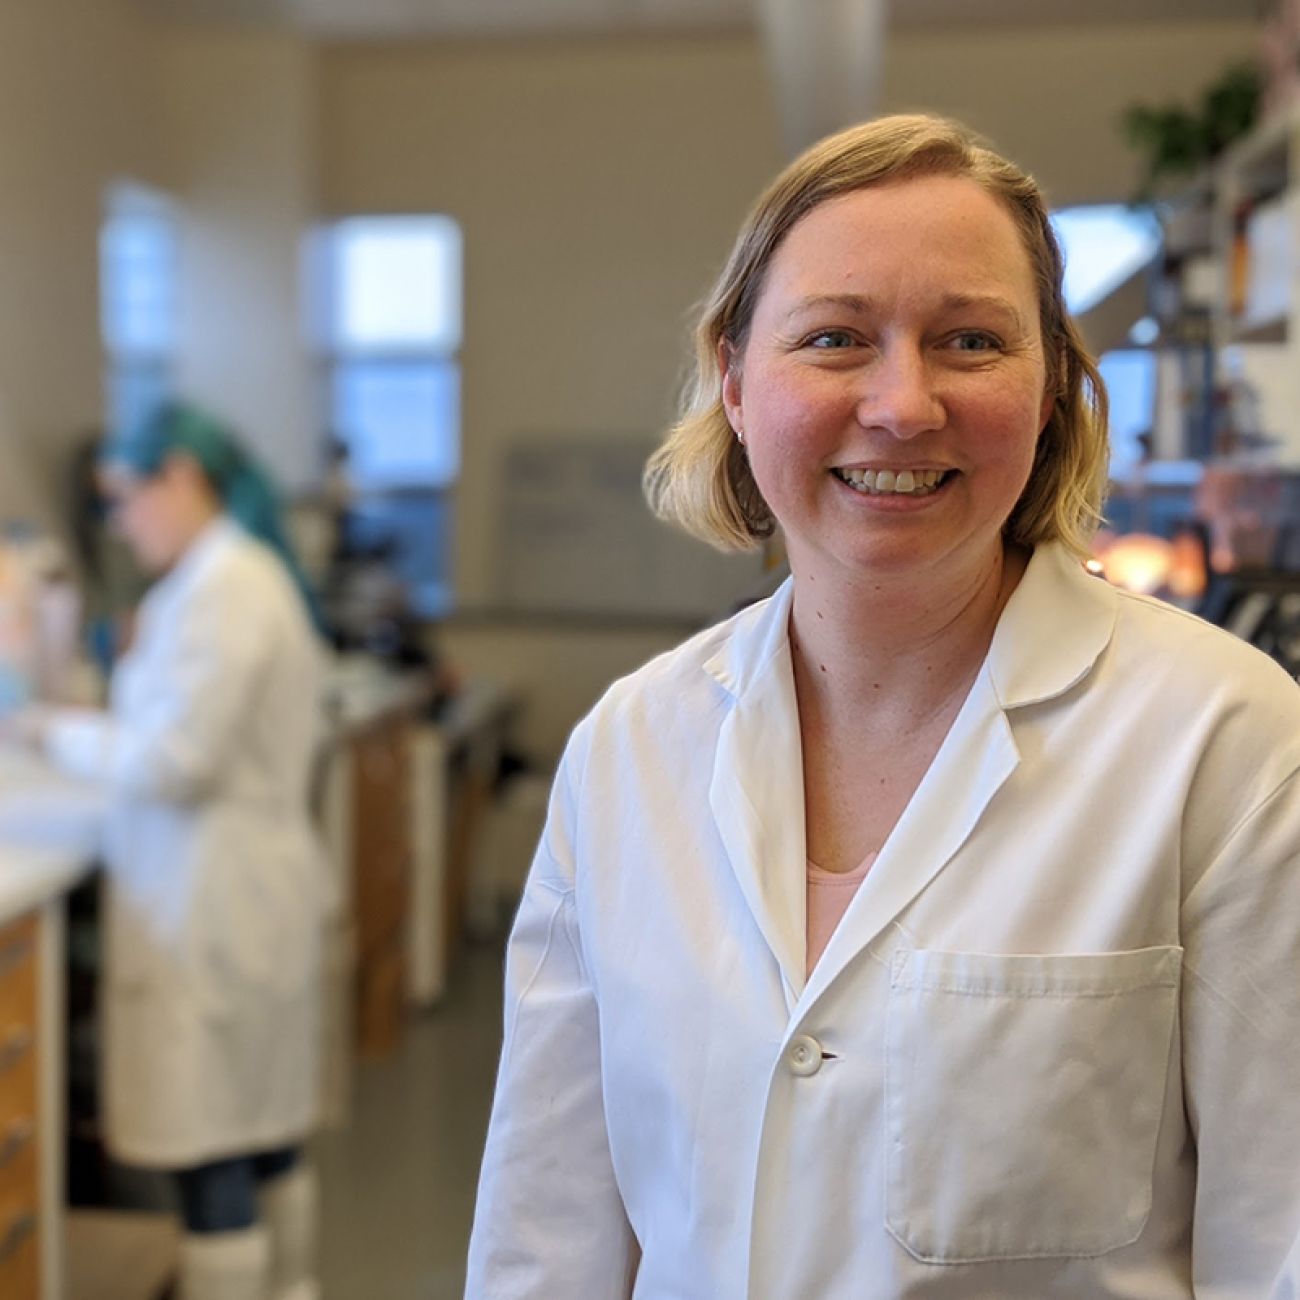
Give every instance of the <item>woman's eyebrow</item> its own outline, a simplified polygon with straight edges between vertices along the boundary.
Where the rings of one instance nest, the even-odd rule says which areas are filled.
[[[942,305],[945,310],[958,310],[974,308],[996,311],[1010,319],[1020,332],[1027,332],[1029,327],[1021,313],[1011,301],[997,294],[946,294],[942,300]]]
[[[857,294],[816,294],[800,299],[784,314],[787,321],[808,310],[826,307],[838,307],[860,314],[868,314],[874,305],[870,298]]]
[[[1021,332],[1027,328],[1023,316],[1010,300],[996,294],[949,293],[942,296],[939,306],[943,310],[959,310],[971,308],[994,310],[1010,318]],[[788,321],[806,311],[828,307],[840,308],[861,315],[870,314],[876,306],[875,301],[866,295],[845,293],[841,294],[815,294],[799,300],[786,312],[784,320]]]

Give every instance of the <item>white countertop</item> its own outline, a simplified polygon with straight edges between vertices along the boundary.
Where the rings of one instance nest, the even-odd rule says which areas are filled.
[[[89,871],[95,859],[105,807],[104,797],[96,787],[64,777],[32,753],[0,743],[0,925],[19,916],[71,887]]]

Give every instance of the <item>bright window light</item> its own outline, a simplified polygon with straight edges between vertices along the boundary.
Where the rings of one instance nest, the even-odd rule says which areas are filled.
[[[1155,393],[1155,358],[1151,351],[1140,349],[1107,352],[1099,359],[1099,368],[1109,396],[1111,449],[1111,476],[1122,481],[1146,459],[1147,450],[1139,439],[1151,433]]]
[[[172,392],[177,348],[179,220],[174,205],[165,195],[137,184],[117,183],[108,188],[99,239],[100,303],[101,333],[106,356],[105,397],[107,427],[114,433],[132,428]]]
[[[136,187],[122,186],[111,191],[100,235],[101,323],[105,346],[111,354],[126,357],[159,356],[174,351],[176,334],[176,288],[177,222],[167,203]]]
[[[350,451],[350,470],[355,482],[373,490],[404,487],[416,484],[446,488],[455,482],[459,468],[459,367],[452,362],[416,361],[357,361],[337,366],[334,373],[333,409],[338,427],[346,433]]]
[[[349,448],[349,473],[359,490],[447,489],[454,484],[460,465],[460,403],[458,354],[462,337],[462,238],[458,222],[443,214],[347,217],[318,229],[308,250],[315,283],[314,311],[328,363],[328,400],[333,429]]]
[[[1074,316],[1086,312],[1131,275],[1149,262],[1159,249],[1161,238],[1159,225],[1151,211],[1118,204],[1067,207],[1052,214],[1051,220],[1065,258],[1064,291],[1068,308]]]
[[[408,349],[453,352],[460,346],[462,325],[461,236],[459,225],[447,216],[358,217],[338,222],[332,229],[332,343],[341,350]]]

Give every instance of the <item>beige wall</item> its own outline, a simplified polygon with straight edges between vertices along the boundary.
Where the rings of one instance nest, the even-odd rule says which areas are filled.
[[[683,359],[685,314],[725,252],[728,238],[757,185],[780,162],[757,49],[748,41],[713,38],[331,49],[323,65],[323,197],[332,212],[442,210],[460,219],[465,232],[467,328],[464,358],[464,471],[458,497],[458,592],[475,605],[493,600],[498,466],[507,439],[563,434],[643,436],[655,433],[671,413]]]
[[[1196,102],[1202,90],[1231,64],[1256,57],[1257,27],[1245,17],[1239,23],[1152,23],[980,31],[973,28],[933,35],[910,33],[896,39],[886,66],[886,108],[927,108],[959,116],[990,137],[998,147],[1035,175],[1055,205],[1130,197],[1140,169],[1119,128],[1121,111],[1134,102]]]
[[[294,487],[310,481],[316,466],[319,427],[301,335],[298,284],[298,238],[316,213],[314,50],[304,42],[271,35],[224,35],[214,29],[162,26],[145,20],[131,0],[49,0],[0,7],[0,274],[0,518],[27,516],[58,523],[66,453],[73,439],[102,423],[104,366],[99,326],[97,243],[106,186],[119,179],[160,186],[183,204],[181,381],[186,390],[224,410],[249,432],[282,480]]]
[[[0,11],[0,309],[0,516],[31,513],[48,518],[54,511],[65,453],[71,441],[102,419],[102,358],[98,320],[97,241],[105,185],[120,177],[156,182],[161,168],[157,118],[152,101],[153,35],[126,0],[44,0],[40,3],[7,3]]]
[[[158,110],[166,124],[168,185],[182,207],[178,384],[182,392],[231,420],[261,454],[282,484],[296,490],[313,484],[320,466],[321,425],[302,325],[300,240],[316,215],[316,62],[312,48],[298,39],[272,33],[224,32],[218,29],[171,27],[160,41]]]
[[[545,762],[558,757],[573,726],[594,704],[609,684],[684,640],[690,630],[679,626],[584,626],[577,624],[464,622],[454,619],[435,633],[438,651],[461,670],[497,683],[516,693],[524,705],[514,727],[514,739],[529,757]]]

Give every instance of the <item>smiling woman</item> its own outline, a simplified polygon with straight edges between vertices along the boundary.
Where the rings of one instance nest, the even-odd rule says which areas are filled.
[[[655,507],[716,545],[743,549],[780,527],[792,575],[773,597],[706,631],[613,687],[572,735],[509,948],[505,1043],[470,1252],[469,1300],[792,1300],[1015,1300],[1295,1296],[1300,1288],[1300,984],[1300,691],[1274,663],[1217,629],[1088,576],[1081,563],[1105,483],[1105,393],[1063,303],[1061,261],[1038,187],[956,124],[912,115],[873,121],[822,141],[775,180],[749,217],[696,329],[697,371],[685,412],[646,471]]]

